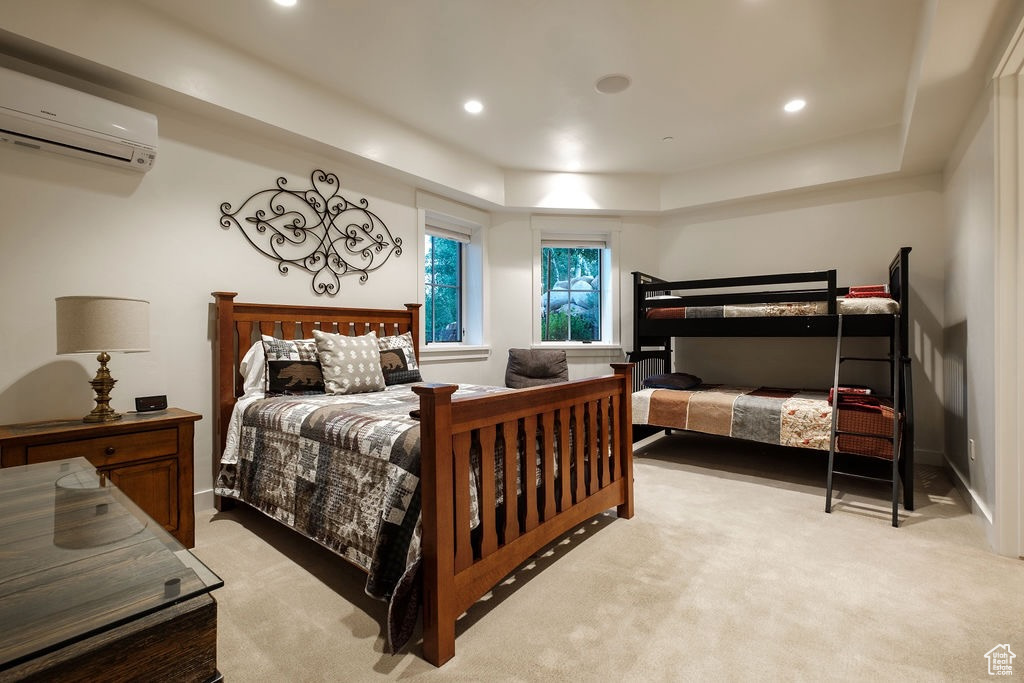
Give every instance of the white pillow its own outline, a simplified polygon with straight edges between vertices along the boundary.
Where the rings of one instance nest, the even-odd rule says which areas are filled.
[[[243,395],[248,395],[258,392],[263,394],[265,387],[266,360],[262,340],[252,344],[240,362],[239,369],[243,377]]]

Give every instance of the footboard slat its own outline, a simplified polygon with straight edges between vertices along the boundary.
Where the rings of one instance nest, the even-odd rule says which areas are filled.
[[[495,477],[488,474],[496,471],[495,456],[496,426],[490,426],[480,429],[480,443],[481,449],[480,470],[482,474],[480,482],[480,524],[482,532],[481,539],[481,558],[487,557],[494,552],[498,545],[497,524],[496,514],[497,508],[497,500],[495,492]]]
[[[507,544],[519,536],[519,525],[517,507],[517,475],[519,471],[517,447],[517,421],[507,421],[502,423],[503,453],[503,495],[505,512],[504,541]]]
[[[455,516],[454,520],[455,538],[455,568],[457,572],[465,569],[471,565],[473,557],[470,532],[471,528],[470,497],[470,459],[471,433],[454,434],[453,443],[453,473],[455,504]]]
[[[620,478],[621,456],[620,440],[616,437],[620,434],[621,422],[619,411],[620,398],[616,396],[611,396],[609,406],[611,431],[609,436],[610,440],[610,464],[609,471],[611,475],[610,480],[614,482]]]
[[[536,463],[537,415],[531,415],[524,418],[524,425],[523,456],[521,460],[522,470],[522,489],[525,508],[525,520],[524,531],[530,531],[537,527],[538,523],[537,491],[536,484],[537,476]]]
[[[544,438],[542,457],[542,470],[544,493],[544,498],[542,510],[542,521],[546,521],[555,515],[555,498],[554,493],[555,472],[554,449],[554,411],[548,411],[542,414],[542,423]]]
[[[569,449],[569,439],[571,419],[571,408],[561,408],[558,412],[559,478],[559,494],[558,508],[560,512],[568,509],[572,501],[572,492],[571,485],[572,481],[570,465],[571,461],[571,455]]]
[[[576,433],[574,440],[575,476],[575,498],[574,502],[579,503],[585,496],[585,478],[584,440],[585,408],[583,403],[578,403],[572,408]]]
[[[610,481],[610,474],[608,470],[608,435],[607,431],[609,427],[607,411],[608,409],[608,398],[603,398],[596,401],[596,419],[597,426],[596,453],[596,457],[598,465],[599,488],[604,488]]]
[[[600,488],[598,477],[598,457],[599,451],[597,445],[597,419],[598,413],[596,401],[587,402],[587,432],[588,436],[586,458],[589,463],[589,468],[588,495],[592,495],[597,492]]]

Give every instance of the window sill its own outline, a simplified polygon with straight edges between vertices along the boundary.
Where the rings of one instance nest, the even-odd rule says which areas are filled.
[[[621,346],[617,344],[575,343],[548,342],[530,345],[534,349],[553,349],[564,350],[569,358],[595,357],[623,359],[625,356]]]
[[[419,359],[421,363],[445,362],[450,361],[465,361],[486,360],[490,355],[490,347],[485,345],[445,344],[425,344],[420,347]]]

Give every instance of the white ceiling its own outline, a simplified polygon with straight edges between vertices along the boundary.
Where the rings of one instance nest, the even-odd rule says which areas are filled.
[[[926,166],[941,167],[984,81],[963,76],[986,65],[1011,0],[346,0],[301,0],[290,10],[266,0],[142,0],[154,10],[219,42],[321,85],[385,117],[499,167],[509,170],[673,174],[883,129],[902,127],[902,145],[912,142]],[[633,86],[619,95],[597,93],[596,79],[614,73],[629,75]],[[782,104],[798,95],[809,102],[804,112],[784,114]],[[461,109],[465,99],[479,98],[487,108],[476,118]],[[911,124],[928,135],[912,137]]]

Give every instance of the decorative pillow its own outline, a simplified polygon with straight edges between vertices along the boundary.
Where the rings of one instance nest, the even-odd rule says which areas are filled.
[[[313,330],[324,379],[326,393],[335,394],[349,394],[378,391],[385,389],[378,343],[375,331],[358,337],[353,337]]]
[[[296,340],[285,340],[263,336],[264,355],[266,360],[265,389],[266,396],[325,394],[324,381],[319,361],[317,345],[314,339]]]
[[[678,372],[653,375],[645,379],[643,383],[645,387],[652,388],[673,389],[686,390],[697,386],[702,383],[702,379],[691,374]]]
[[[255,341],[240,361],[239,370],[243,378],[243,396],[264,391],[266,382],[266,361],[262,341]]]
[[[406,332],[400,335],[383,337],[378,340],[381,366],[385,382],[388,385],[417,382],[423,382],[422,377],[416,361],[415,348],[411,332]]]
[[[506,387],[518,389],[568,381],[569,377],[566,355],[565,351],[560,349],[530,349],[510,348],[506,367],[505,380]]]

